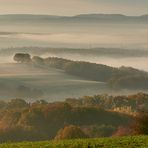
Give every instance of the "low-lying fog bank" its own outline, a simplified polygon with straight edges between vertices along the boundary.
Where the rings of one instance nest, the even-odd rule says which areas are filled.
[[[20,48],[13,48],[1,49],[0,52],[0,63],[13,63],[13,57],[15,53],[20,53],[18,52],[26,53],[26,52],[31,54],[33,56],[40,56],[44,58],[49,57],[58,57],[72,60],[77,61],[85,61],[94,63],[103,64],[115,67],[127,66],[136,68],[141,70],[148,71],[148,66],[147,62],[148,58],[148,50],[132,49],[104,48],[80,49],[70,48],[57,48],[45,47],[47,48],[39,47],[22,47]]]
[[[52,68],[44,69],[40,67],[34,67],[33,65],[19,64],[0,64],[0,99],[21,98],[23,98],[27,100],[42,99],[48,100],[51,101],[61,100],[65,98],[72,97],[79,97],[85,95],[93,95],[98,93],[98,92],[102,93],[106,91],[107,89],[105,83],[84,80],[77,77],[71,76],[67,74],[66,74],[62,71]]]

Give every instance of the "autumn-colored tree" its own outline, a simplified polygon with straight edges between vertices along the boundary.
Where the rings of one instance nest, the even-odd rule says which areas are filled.
[[[128,136],[132,134],[131,131],[130,127],[119,127],[115,133],[112,135],[116,137],[124,136]]]
[[[133,134],[140,135],[148,135],[148,111],[142,111],[144,112],[140,112],[137,116],[135,122],[133,126]]]
[[[70,139],[86,138],[87,138],[87,135],[82,131],[80,127],[74,125],[70,125],[68,126],[67,126],[64,128],[60,130],[59,131],[56,136],[55,139],[55,140]]]
[[[29,106],[29,105],[25,100],[21,99],[12,99],[12,100],[8,102],[8,108],[24,108]]]

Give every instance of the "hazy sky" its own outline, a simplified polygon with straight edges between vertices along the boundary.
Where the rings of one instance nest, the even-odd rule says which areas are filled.
[[[72,15],[86,13],[120,13],[128,15],[139,15],[148,13],[148,0],[0,0],[0,14],[21,13],[43,14],[62,15]]]

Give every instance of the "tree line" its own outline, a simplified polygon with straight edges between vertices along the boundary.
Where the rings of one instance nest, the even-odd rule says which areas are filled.
[[[14,55],[14,60],[21,63],[30,63],[43,66],[52,67],[63,70],[67,73],[71,75],[77,76],[88,80],[99,81],[107,83],[109,88],[117,90],[120,89],[134,89],[147,90],[148,88],[148,73],[144,71],[139,70],[131,67],[125,67],[123,66],[118,68],[112,67],[106,65],[93,63],[81,61],[74,61],[66,59],[54,57],[43,58],[36,56],[32,57],[28,54],[18,53]]]
[[[88,137],[99,137],[118,136],[123,135],[144,134],[148,134],[148,121],[147,102],[145,102],[148,98],[148,94],[138,94],[127,96],[107,96],[103,95],[91,97],[85,97],[78,99],[68,99],[63,102],[56,102],[50,103],[43,100],[39,100],[31,103],[21,99],[14,99],[7,102],[3,101],[0,101],[0,142],[15,141],[36,141],[40,140],[61,139],[83,138]],[[122,112],[114,111],[114,107],[121,107],[122,103],[130,107],[134,107],[136,114],[126,114]],[[135,109],[140,107],[140,111]],[[146,105],[145,107],[142,105]]]

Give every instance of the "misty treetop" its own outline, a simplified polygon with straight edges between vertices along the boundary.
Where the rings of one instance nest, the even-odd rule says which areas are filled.
[[[31,61],[31,56],[29,54],[25,53],[16,53],[13,59],[15,59],[13,60],[21,63],[27,63]]]

